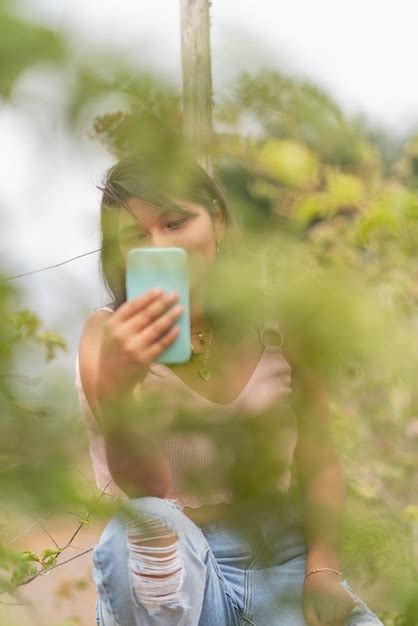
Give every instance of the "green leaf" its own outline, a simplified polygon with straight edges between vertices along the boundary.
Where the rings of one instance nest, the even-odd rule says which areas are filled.
[[[12,585],[17,586],[22,584],[25,582],[38,572],[38,568],[32,562],[24,560],[22,563],[12,574],[10,581]]]
[[[41,562],[44,569],[48,569],[56,565],[57,558],[62,550],[58,548],[48,548],[43,551],[41,555]]]
[[[52,331],[47,331],[38,335],[36,339],[39,343],[44,344],[46,351],[46,360],[49,361],[56,357],[56,349],[60,348],[68,353],[68,348],[64,338],[60,335]]]
[[[39,562],[40,560],[38,556],[34,553],[30,551],[26,551],[22,553],[21,553],[20,557],[23,558],[28,561],[34,561]]]

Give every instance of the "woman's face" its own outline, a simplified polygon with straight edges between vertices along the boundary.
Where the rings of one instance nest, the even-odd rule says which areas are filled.
[[[133,215],[123,208],[119,213],[118,223],[119,247],[126,262],[127,253],[131,248],[142,247],[168,247],[175,246],[185,249],[189,257],[190,279],[190,290],[193,291],[201,278],[213,263],[216,255],[216,237],[222,238],[224,230],[224,223],[221,210],[217,207],[213,219],[205,208],[198,204],[176,198],[172,198],[178,205],[190,212],[190,215],[167,211],[154,207],[136,198],[130,198],[127,202]]]

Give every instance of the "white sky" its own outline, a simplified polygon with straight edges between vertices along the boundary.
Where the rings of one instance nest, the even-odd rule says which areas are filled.
[[[211,35],[215,100],[239,69],[253,71],[261,64],[269,64],[312,79],[329,90],[346,112],[367,114],[373,121],[403,134],[418,121],[418,45],[416,33],[418,6],[416,0],[355,0],[340,2],[333,0],[294,0],[287,2],[271,0],[213,0]],[[0,166],[2,173],[0,200],[5,237],[0,254],[10,273],[26,272],[98,248],[98,195],[94,187],[111,160],[101,147],[85,139],[79,143],[69,139],[60,128],[58,108],[47,82],[37,85],[39,104],[25,116],[5,106],[0,111]],[[133,0],[21,0],[27,11],[43,21],[68,32],[73,49],[82,54],[92,42],[125,51],[132,60],[156,69],[181,84],[179,0],[154,0],[150,2]],[[15,281],[22,290],[24,304],[33,308],[57,331],[65,332],[74,351],[83,319],[104,297],[97,275],[97,254],[61,267]],[[33,114],[41,124],[36,128],[30,123]],[[29,83],[22,80],[18,90],[24,91]],[[71,367],[74,356],[73,352],[67,357]]]
[[[254,69],[261,60],[289,68],[313,78],[332,92],[344,107],[369,113],[373,118],[394,128],[401,129],[418,118],[418,46],[416,34],[418,7],[416,0],[314,0],[292,0],[287,2],[275,0],[212,0],[212,25],[211,35],[215,94],[239,68]],[[42,15],[54,24],[71,32],[75,46],[93,40],[121,50],[141,62],[150,63],[179,80],[181,75],[180,56],[179,11],[180,0],[87,0],[27,0],[23,3],[31,8],[34,14]]]

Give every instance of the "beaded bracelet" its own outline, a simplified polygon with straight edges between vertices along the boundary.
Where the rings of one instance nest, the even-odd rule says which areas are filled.
[[[324,567],[322,568],[317,568],[313,570],[312,570],[306,574],[305,573],[305,578],[306,578],[312,574],[313,574],[319,571],[331,571],[335,573],[341,577],[342,578],[343,578],[343,574],[339,571],[335,569],[331,568]]]

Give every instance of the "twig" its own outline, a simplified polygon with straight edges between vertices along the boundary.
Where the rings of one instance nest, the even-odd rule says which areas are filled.
[[[81,553],[45,569],[44,568],[38,571],[17,586],[26,585],[38,577],[47,573],[60,566],[84,555],[92,551],[95,548],[89,548]],[[43,530],[47,533],[61,554],[65,549],[69,547],[81,528],[85,525],[84,522],[80,523],[70,539],[64,547],[60,548],[56,542],[46,529],[40,524],[39,519],[37,521],[3,547],[7,547],[36,525],[40,525]],[[107,487],[110,483],[110,480],[102,490],[95,502],[97,504],[106,492]],[[90,514],[86,514],[85,521],[88,521]],[[53,513],[47,513],[42,519],[51,515]]]
[[[0,282],[3,282],[30,275],[39,272],[58,267],[65,264],[82,257],[98,252],[102,249],[101,248],[96,250],[85,253],[82,254],[62,262],[32,271],[4,278],[0,280]]]
[[[42,575],[56,568],[84,555],[94,550],[94,547],[93,547],[86,550],[81,553],[70,558],[62,562],[58,563],[50,568],[46,570],[41,570],[39,574]]]
[[[47,412],[43,409],[36,409],[32,410],[18,403],[13,396],[9,390],[2,385],[0,389],[0,392],[3,393],[4,397],[11,403],[13,407],[20,411],[29,415],[47,416]]]
[[[39,521],[36,521],[36,522],[32,524],[15,537],[2,547],[3,549],[8,547],[24,535],[30,530],[37,525],[38,525]],[[42,520],[52,515],[52,513],[47,513],[41,518]]]
[[[70,539],[61,551],[61,552],[70,545],[80,530],[85,524],[84,523],[80,523],[80,524]],[[98,503],[104,494],[106,489],[110,483],[110,480],[105,486],[104,488],[96,500],[96,504]],[[90,514],[87,514],[85,521],[88,521],[90,517]]]
[[[18,584],[20,586],[24,586],[28,584],[40,576],[46,575],[50,572],[58,567],[76,559],[84,555],[93,551],[95,547],[93,547],[86,550],[81,553],[70,558],[60,563],[56,563],[56,564],[46,569],[42,569],[37,572],[24,581]]]
[[[36,520],[38,524],[41,528],[48,536],[58,549],[60,549],[59,545],[57,543],[50,533],[49,532],[43,525],[40,520],[38,520],[34,515],[30,515]]]
[[[91,482],[84,472],[77,468],[73,468],[73,471],[76,472],[80,473],[85,479],[93,495],[94,495],[94,490],[93,486]]]

